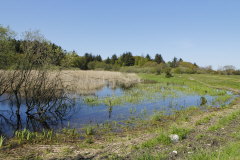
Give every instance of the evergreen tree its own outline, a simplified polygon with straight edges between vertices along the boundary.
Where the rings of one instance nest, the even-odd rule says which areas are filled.
[[[105,61],[106,64],[110,64],[111,62],[111,60],[108,56],[107,59]]]
[[[162,63],[166,63],[165,62],[162,57],[161,54],[156,54],[155,57],[154,61],[158,63],[158,64]]]
[[[195,62],[194,65],[195,67],[199,67],[198,66]]]
[[[147,54],[145,58],[149,61],[151,61],[152,60],[149,54]]]
[[[102,60],[101,55],[97,55],[95,58],[95,61],[97,61],[101,62]]]
[[[121,65],[126,66],[133,66],[135,62],[135,60],[131,52],[126,52],[128,53],[125,53],[120,57],[120,61]]]
[[[113,55],[112,55],[111,59],[111,63],[114,64],[115,64],[118,59],[117,55],[115,54]]]
[[[178,60],[175,56],[170,64],[171,67],[174,68],[178,67]]]
[[[91,54],[87,53],[86,52],[84,56],[86,60],[86,63],[88,63],[92,61],[94,61],[94,56]]]

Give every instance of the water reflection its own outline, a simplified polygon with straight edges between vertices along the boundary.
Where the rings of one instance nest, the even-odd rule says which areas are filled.
[[[163,111],[168,113],[174,110],[180,110],[190,106],[212,105],[216,97],[206,95],[203,97],[196,94],[188,95],[178,92],[182,96],[174,97],[164,97],[160,99],[149,100],[145,100],[137,104],[132,104],[128,103],[121,105],[112,105],[110,100],[108,104],[100,104],[96,106],[87,105],[83,100],[84,96],[69,94],[71,95],[61,92],[61,98],[51,98],[47,100],[42,97],[38,97],[35,99],[25,98],[21,97],[21,107],[17,107],[18,100],[15,97],[7,95],[3,95],[0,100],[0,134],[11,135],[17,130],[26,128],[33,131],[39,131],[43,129],[58,129],[64,127],[66,127],[69,123],[71,128],[80,128],[87,124],[92,123],[97,124],[109,121],[119,121],[126,120],[132,117],[144,117],[152,114],[157,111]],[[95,96],[99,97],[120,96],[125,93],[123,88],[112,88],[109,86],[105,86],[100,90],[95,92]],[[230,103],[231,100],[225,103],[226,104]]]
[[[52,99],[48,102],[44,99],[40,101],[34,100],[32,99],[30,100],[26,98],[21,98],[21,100],[17,100],[11,95],[6,94],[1,97],[0,101],[0,133],[5,135],[10,136],[17,130],[26,128],[32,131],[39,131],[43,129],[55,129],[63,126],[63,121],[70,119],[71,115],[73,112],[74,106],[75,104],[73,100],[66,97],[59,99]],[[21,104],[19,105],[19,101]]]

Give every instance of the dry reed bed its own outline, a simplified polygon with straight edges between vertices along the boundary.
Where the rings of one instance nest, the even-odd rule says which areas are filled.
[[[65,70],[60,72],[60,76],[63,83],[64,87],[71,91],[82,94],[90,94],[95,92],[96,90],[101,88],[108,84],[113,88],[114,88],[118,85],[130,86],[132,85],[140,82],[140,78],[135,74],[128,74],[119,72],[103,71],[92,71],[72,70]]]
[[[63,84],[64,89],[68,91],[73,92],[79,94],[92,94],[97,90],[105,86],[106,85],[110,85],[110,87],[114,88],[118,85],[123,85],[127,87],[140,82],[140,79],[136,74],[130,73],[113,72],[109,71],[93,71],[73,70],[65,70],[61,71],[51,71],[47,72],[48,81],[50,82],[59,78],[60,78]],[[19,77],[17,77],[13,78],[13,74],[18,72],[11,70],[13,71],[8,71],[0,70],[0,83],[9,83],[9,79],[15,79],[17,83]],[[40,71],[40,72],[32,70],[30,74],[31,74],[30,79],[35,80],[39,78],[41,78],[41,74],[40,73],[45,71]]]

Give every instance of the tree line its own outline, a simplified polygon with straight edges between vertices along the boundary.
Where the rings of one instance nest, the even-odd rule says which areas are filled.
[[[44,59],[47,61],[48,67],[56,67],[64,69],[78,68],[84,70],[91,70],[95,69],[104,70],[109,70],[131,72],[138,72],[155,73],[160,74],[164,72],[183,73],[209,73],[232,74],[240,74],[240,71],[235,69],[234,67],[226,66],[221,70],[215,71],[210,67],[200,67],[195,63],[185,62],[182,58],[178,58],[174,57],[171,61],[166,62],[161,54],[157,53],[152,57],[148,54],[145,56],[135,56],[130,52],[126,52],[118,56],[115,54],[105,59],[102,58],[101,55],[94,55],[90,53],[85,53],[82,57],[75,51],[66,51],[56,44],[46,40],[42,41],[45,37],[35,30],[31,36],[35,38],[31,40],[24,38],[16,39],[15,36],[16,34],[7,27],[0,26],[0,69],[13,69],[20,63],[24,60],[24,56],[27,54],[25,47],[30,45],[33,55],[32,59]],[[42,57],[36,57],[39,50],[45,54],[41,54]],[[37,67],[40,63],[39,61],[35,61],[33,66]],[[27,37],[29,32],[26,32],[25,37]]]

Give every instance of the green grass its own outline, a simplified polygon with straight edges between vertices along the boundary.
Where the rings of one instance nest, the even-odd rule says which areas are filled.
[[[227,94],[227,91],[223,90],[215,89],[200,83],[195,80],[191,80],[190,75],[176,75],[171,78],[167,78],[163,75],[143,74],[138,74],[142,79],[148,81],[154,81],[158,83],[143,84],[139,84],[134,87],[130,89],[124,90],[123,94],[119,96],[114,95],[105,97],[100,97],[88,96],[84,98],[84,102],[90,105],[95,106],[102,104],[108,106],[112,106],[125,105],[129,103],[134,104],[138,104],[146,100],[149,101],[155,101],[160,99],[180,97],[183,95],[198,95],[203,96],[207,95],[220,97],[216,99],[215,103],[219,104],[224,103],[231,99],[233,95]],[[208,102],[203,97],[204,103]]]
[[[104,97],[102,98],[90,96],[84,99],[86,103],[94,105],[103,104],[110,107],[121,104],[132,103],[140,103],[145,100],[152,100],[169,97],[177,97],[176,91],[179,91],[185,94],[197,94],[202,96],[207,95],[216,96],[215,103],[220,104],[227,102],[232,98],[232,95],[228,95],[226,91],[224,90],[215,89],[198,82],[199,81],[218,87],[230,87],[234,89],[240,89],[240,81],[239,83],[240,76],[231,76],[205,75],[175,75],[171,78],[167,78],[163,75],[141,74],[140,75],[144,80],[155,81],[158,83],[146,84],[138,84],[135,88],[124,90],[124,94],[119,96]],[[137,148],[142,150],[149,149],[153,149],[157,146],[169,147],[173,146],[169,134],[178,134],[181,140],[186,139],[188,135],[193,129],[180,127],[175,125],[171,126],[173,124],[181,124],[177,122],[183,122],[191,120],[191,116],[202,114],[204,111],[196,107],[190,107],[186,109],[175,111],[170,115],[165,115],[160,112],[156,112],[149,120],[141,120],[138,131],[144,131],[140,129],[148,129],[154,132],[158,131],[159,127],[163,127],[161,132],[157,136],[138,145]],[[75,129],[64,129],[59,133],[48,131],[44,131],[40,133],[35,132],[31,132],[27,130],[17,131],[13,140],[16,140],[20,143],[38,143],[51,144],[55,143],[59,144],[59,141],[65,142],[69,138],[76,138],[76,142],[80,136]],[[189,155],[186,159],[217,159],[220,155],[220,159],[233,159],[240,156],[237,152],[236,148],[240,148],[239,143],[231,143],[218,151],[198,150],[193,154]],[[94,135],[97,134],[110,135],[111,130],[115,127],[124,131],[134,133],[130,127],[129,131],[126,126],[119,126],[113,123],[107,123],[99,127],[103,130],[97,130],[98,128],[91,126],[87,126],[81,130],[84,131],[83,135],[88,138],[81,142],[81,146],[94,146]],[[233,120],[240,116],[240,111],[237,111],[220,119],[218,122],[208,129],[214,131],[227,125]],[[153,153],[149,152],[141,155],[134,159],[165,159],[170,154]],[[210,122],[212,115],[204,117],[195,123],[196,126],[206,124]],[[200,132],[196,137],[197,140],[204,139],[206,135]],[[109,137],[108,142],[114,141],[116,137],[114,135],[111,140]],[[3,145],[4,138],[0,136],[0,148],[1,146],[1,140]],[[130,126],[136,122],[129,120]],[[72,151],[67,149],[66,149],[66,155]],[[130,109],[129,112],[134,113],[134,109]],[[186,141],[180,141],[179,144],[180,144]],[[232,136],[239,137],[238,134]],[[134,127],[138,127],[138,123]]]
[[[222,148],[218,148],[220,149],[214,151],[210,150],[208,150],[204,149],[195,151],[195,153],[187,157],[186,158],[186,159],[193,160],[235,160],[240,159],[240,154],[239,150],[240,146],[240,142],[239,141],[237,142],[232,142],[229,144],[228,144]]]
[[[165,133],[161,133],[156,137],[154,138],[144,142],[144,143],[141,144],[141,148],[151,148],[158,145],[163,144],[163,145],[167,145],[171,144],[171,140],[169,136]]]
[[[187,135],[191,130],[192,129],[185,128],[181,128],[174,126],[172,127],[171,127],[169,132],[164,132],[160,133],[157,137],[151,139],[141,144],[141,148],[151,148],[161,144],[164,145],[170,145],[172,142],[169,136],[171,135],[169,134],[177,134],[179,136],[180,140],[181,140],[185,139]]]
[[[195,138],[198,140],[200,140],[206,138],[208,136],[205,134],[198,134],[198,136],[197,134]]]
[[[214,131],[219,129],[227,125],[235,119],[240,116],[240,110],[238,110],[234,112],[229,115],[226,116],[222,118],[215,124],[211,126],[210,126],[208,130],[210,131]]]
[[[238,75],[216,75],[200,74],[195,74],[191,75],[183,75],[186,77],[192,77],[197,80],[219,88],[225,87],[229,88],[238,89],[240,90],[240,76]]]
[[[180,140],[181,140],[185,139],[188,133],[190,133],[191,129],[187,128],[181,128],[176,126],[172,126],[174,127],[171,127],[171,132],[169,133],[173,134],[177,134],[179,136]]]
[[[196,94],[204,96],[204,95],[217,96],[225,95],[228,93],[224,90],[215,89],[200,83],[194,79],[192,79],[191,75],[175,75],[174,77],[170,78],[166,78],[162,75],[157,75],[143,74],[139,74],[139,75],[142,79],[147,80],[155,81],[159,83],[163,86],[169,86],[175,90],[180,91],[186,94]]]
[[[159,153],[155,155],[148,153],[144,153],[146,154],[143,154],[135,158],[137,160],[163,160],[167,159],[168,155]]]
[[[156,112],[151,116],[150,120],[151,118],[151,121],[156,122],[162,121],[165,116],[164,116],[163,112]]]
[[[196,121],[195,125],[202,125],[210,122],[210,121],[212,117],[212,115],[208,115],[210,116],[207,116],[197,121]]]

